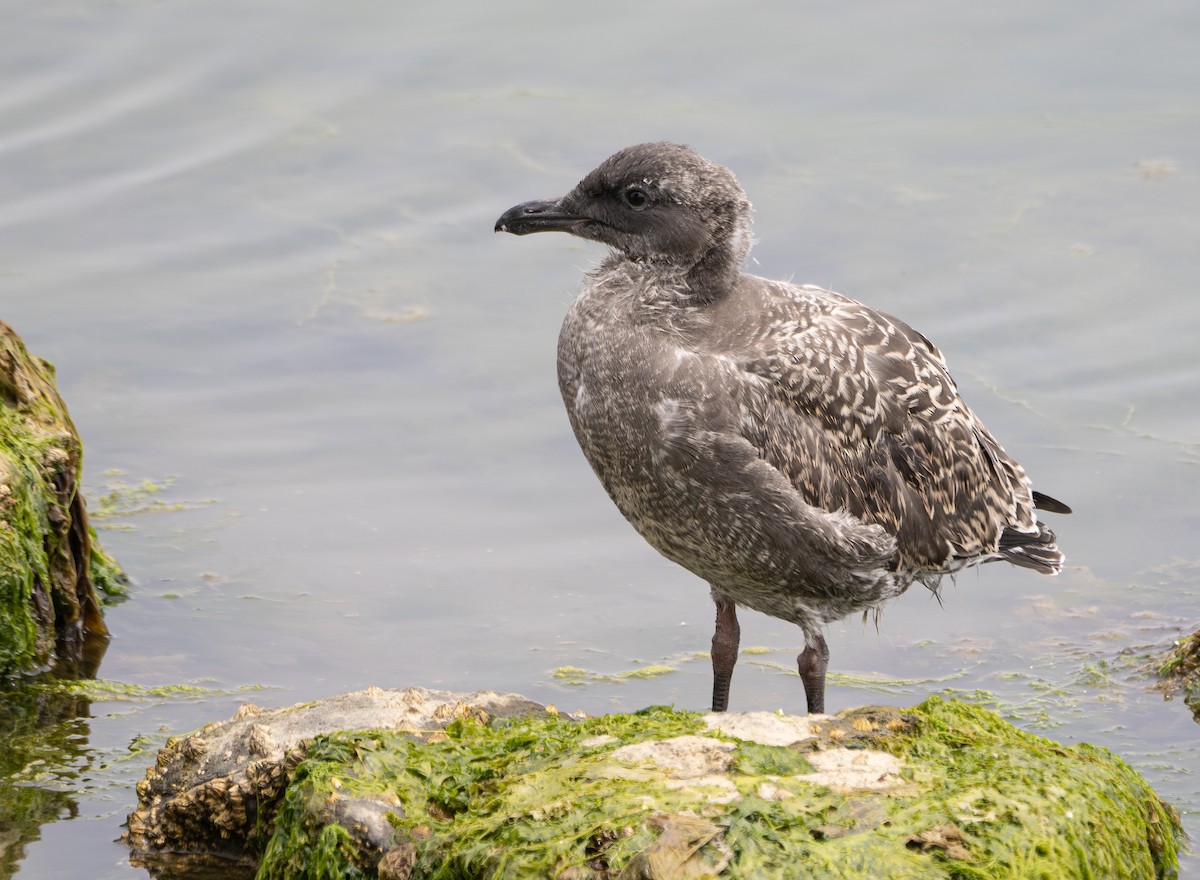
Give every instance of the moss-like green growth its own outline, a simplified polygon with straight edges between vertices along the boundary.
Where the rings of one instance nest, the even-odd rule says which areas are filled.
[[[46,558],[39,541],[35,541],[38,519],[37,499],[23,475],[18,476],[19,459],[0,443],[0,504],[0,640],[0,674],[30,667],[38,657],[46,655],[52,646],[41,638],[31,606],[33,600],[35,579],[47,579]],[[6,410],[0,405],[0,438],[8,433]]]
[[[354,853],[339,862],[335,854],[346,852],[346,838],[324,832],[329,818],[321,807],[333,799],[370,796],[396,799],[397,829],[416,847],[417,877],[555,876],[554,868],[578,862],[590,847],[615,848],[617,854],[647,842],[616,834],[608,841],[605,833],[636,816],[640,825],[646,806],[639,798],[641,783],[588,773],[617,745],[695,733],[703,727],[697,716],[664,709],[573,722],[559,717],[499,721],[488,727],[472,717],[453,722],[438,741],[422,742],[397,733],[359,732],[319,737],[309,748],[309,758],[299,766],[276,821],[278,829],[264,856],[259,878],[302,878],[353,877],[355,870],[373,874],[374,864],[358,864]],[[586,747],[586,740],[604,741],[601,745]]]
[[[97,662],[107,635],[96,587],[110,599],[123,593],[124,577],[114,560],[98,548],[78,486],[82,462],[82,445],[56,388],[53,366],[29,353],[13,330],[0,321],[0,676],[31,671],[57,663],[75,666],[86,675]]]
[[[129,579],[117,561],[101,547],[94,530],[89,527],[90,541],[90,569],[93,586],[98,591],[101,604],[105,606],[117,604],[128,597],[128,589]]]
[[[1196,720],[1200,723],[1200,630],[1178,641],[1157,668],[1161,689],[1169,696],[1182,693]]]
[[[966,878],[1132,878],[1174,877],[1181,826],[1176,811],[1162,801],[1135,771],[1107,750],[1085,744],[1069,747],[1015,729],[992,712],[935,697],[916,708],[920,723],[917,733],[903,735],[882,746],[905,758],[909,777],[929,793],[918,804],[922,823],[955,825],[973,861],[948,876]]]
[[[1062,746],[1017,730],[987,710],[935,698],[903,713],[864,712],[829,723],[807,753],[846,744],[889,750],[904,762],[903,778],[884,790],[837,790],[812,777],[804,749],[748,744],[707,731],[698,715],[660,708],[575,722],[557,716],[484,722],[468,717],[427,738],[393,732],[349,732],[317,737],[292,776],[261,863],[259,880],[351,878],[380,876],[432,880],[547,877],[574,880],[633,878],[922,878],[1044,878],[1048,880],[1173,877],[1179,819],[1128,766],[1101,748]],[[707,777],[682,784],[656,764],[618,762],[611,753],[622,745],[683,736],[731,740],[734,748],[720,784]],[[365,826],[363,803],[387,811],[392,826],[390,840],[365,847],[355,830]]]

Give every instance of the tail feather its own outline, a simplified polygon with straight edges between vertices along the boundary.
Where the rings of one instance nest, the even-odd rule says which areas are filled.
[[[1069,514],[1073,511],[1068,505],[1049,496],[1034,490],[1032,494],[1033,503],[1036,508],[1044,511],[1061,514]]]
[[[1039,530],[1036,534],[1007,529],[1002,533],[998,548],[999,557],[1015,565],[1031,569],[1043,574],[1054,575],[1061,571],[1065,557],[1057,547],[1055,533],[1039,521],[1037,525]]]

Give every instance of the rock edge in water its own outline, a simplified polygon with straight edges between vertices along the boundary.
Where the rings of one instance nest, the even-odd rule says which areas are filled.
[[[125,579],[115,561],[101,550],[89,523],[79,483],[82,467],[82,446],[65,404],[57,392],[53,365],[30,354],[14,330],[0,320],[0,677],[55,667],[61,672],[85,676],[93,672],[108,640],[96,589],[113,596],[122,594]]]
[[[1190,635],[1178,640],[1156,669],[1159,679],[1158,687],[1169,699],[1182,693],[1186,705],[1190,708],[1196,721],[1200,723],[1200,629]]]
[[[127,837],[136,861],[163,878],[197,866],[199,854],[246,866],[261,878],[378,876],[387,880],[444,876],[601,880],[605,878],[791,878],[801,865],[807,877],[1172,878],[1181,834],[1178,817],[1129,766],[1105,750],[1085,745],[1066,747],[1018,730],[987,710],[936,697],[908,710],[871,706],[831,716],[793,717],[765,713],[695,714],[657,707],[626,715],[566,717],[516,694],[372,689],[274,711],[245,705],[234,718],[169,741],[138,788],[139,807],[129,818]]]

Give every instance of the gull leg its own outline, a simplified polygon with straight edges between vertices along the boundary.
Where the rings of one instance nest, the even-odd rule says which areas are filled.
[[[805,630],[806,647],[797,657],[798,670],[804,686],[809,714],[823,714],[825,710],[825,682],[829,653],[823,634],[818,629],[811,632]]]
[[[711,653],[714,679],[712,705],[712,712],[722,712],[727,710],[732,673],[737,660],[740,637],[740,628],[736,614],[736,607],[734,603],[718,594],[714,588],[711,595],[716,606],[716,620]]]

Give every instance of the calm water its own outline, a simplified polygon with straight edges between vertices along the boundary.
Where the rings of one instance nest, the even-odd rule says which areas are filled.
[[[277,706],[371,685],[502,689],[592,713],[664,702],[706,707],[711,607],[703,584],[651,552],[614,511],[574,446],[553,381],[556,330],[580,276],[602,250],[555,235],[521,240],[491,233],[495,216],[518,201],[561,193],[615,148],[650,138],[684,141],[736,170],[757,208],[756,273],[829,285],[907,319],[940,344],[971,404],[1045,491],[1074,505],[1076,515],[1054,521],[1071,568],[1053,581],[998,565],[961,576],[939,605],[918,588],[891,606],[878,631],[852,620],[831,627],[831,710],[872,701],[906,705],[948,688],[990,702],[1019,724],[1063,741],[1105,744],[1139,767],[1200,837],[1200,732],[1183,706],[1147,691],[1140,660],[1199,624],[1200,308],[1194,297],[1200,237],[1200,8],[1191,0],[1143,4],[1014,2],[988,7],[937,0],[902,5],[611,3],[602,19],[594,5],[253,2],[7,2],[0,9],[0,315],[59,370],[60,386],[87,446],[87,492],[97,497],[117,482],[171,484],[154,498],[167,507],[109,521],[101,539],[137,580],[130,599],[107,614],[114,636],[99,676],[139,686],[196,685],[202,693],[97,702],[74,709],[53,730],[71,745],[18,778],[50,799],[45,823],[18,842],[20,878],[144,878],[115,839],[152,752],[166,736],[230,714],[242,700]],[[770,650],[744,657],[734,680],[733,709],[802,708],[794,627],[747,613],[742,644]],[[607,677],[661,662],[678,668],[662,678],[564,683],[553,671],[570,665]]]

